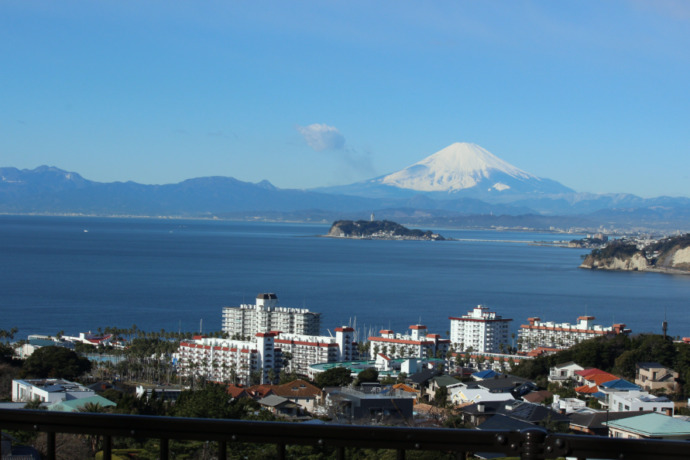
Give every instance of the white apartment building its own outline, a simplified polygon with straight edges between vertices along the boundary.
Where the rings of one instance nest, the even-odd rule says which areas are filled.
[[[255,305],[243,304],[238,307],[223,307],[222,331],[233,337],[251,337],[258,332],[280,331],[284,333],[311,335],[319,335],[321,314],[312,312],[307,309],[280,307],[275,293],[262,293],[257,296]]]
[[[368,338],[370,345],[370,359],[376,359],[378,354],[382,353],[390,358],[423,358],[439,356],[445,358],[446,353],[450,347],[450,341],[446,339],[441,339],[441,335],[427,333],[427,327],[423,325],[413,325],[409,327],[410,333],[405,335],[398,333],[397,334],[392,330],[381,330],[379,337],[373,336]]]
[[[29,402],[37,399],[47,404],[51,404],[57,402],[84,398],[96,395],[94,391],[77,383],[61,379],[28,379],[24,380],[12,380],[12,402]]]
[[[503,353],[509,348],[509,325],[512,319],[504,318],[489,310],[486,306],[479,305],[462,317],[450,317],[450,341],[457,351],[464,351],[471,347],[474,352],[485,353]]]
[[[542,322],[539,317],[528,318],[529,324],[521,325],[518,336],[518,351],[527,353],[537,348],[566,349],[580,342],[596,337],[607,335],[615,335],[623,333],[629,333],[630,329],[625,329],[625,324],[613,324],[610,328],[594,324],[595,316],[579,316],[577,324],[564,323]]]
[[[280,348],[283,356],[292,356],[286,360],[290,370],[306,375],[310,364],[352,361],[358,359],[358,349],[357,344],[354,340],[354,329],[350,327],[337,327],[335,331],[335,337],[325,336],[315,336],[295,334],[287,334],[280,332],[275,339],[276,346]]]
[[[255,380],[261,374],[261,383],[269,383],[270,370],[276,378],[285,365],[289,366],[289,370],[306,374],[310,364],[350,361],[358,357],[357,344],[353,341],[355,329],[348,327],[335,328],[336,337],[287,334],[277,331],[257,333],[252,341],[247,341],[196,337],[191,341],[181,342],[179,352],[179,364],[183,376],[195,375],[203,376],[210,380],[219,381],[234,381],[244,384],[251,384],[253,375]]]
[[[201,376],[214,381],[232,381],[247,385],[252,384],[253,377],[261,383],[268,383],[271,369],[276,377],[282,369],[283,359],[280,349],[275,347],[275,333],[268,332],[255,334],[253,340],[248,341],[207,338],[196,336],[193,340],[181,342],[179,350],[179,367],[181,376]]]

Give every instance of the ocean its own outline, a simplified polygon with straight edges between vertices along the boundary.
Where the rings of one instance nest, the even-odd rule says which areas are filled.
[[[158,219],[21,216],[0,216],[0,329],[19,328],[17,339],[33,333],[53,335],[59,331],[72,335],[109,326],[157,331],[219,331],[222,307],[254,302],[257,293],[276,292],[281,306],[305,308],[322,313],[322,334],[342,325],[356,324],[361,338],[382,328],[405,332],[411,324],[424,323],[432,333],[447,334],[450,316],[461,316],[480,303],[512,320],[512,333],[534,315],[546,321],[575,323],[579,315],[593,315],[601,325],[623,322],[634,332],[659,332],[665,316],[672,336],[690,336],[690,277],[650,273],[590,271],[577,268],[586,250],[528,244],[533,241],[569,240],[580,236],[529,232],[430,229],[459,241],[430,242],[332,239],[320,237],[328,232],[329,225]]]

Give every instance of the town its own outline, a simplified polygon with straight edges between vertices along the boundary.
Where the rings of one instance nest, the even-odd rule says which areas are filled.
[[[690,419],[686,401],[690,393],[690,338],[671,341],[663,324],[663,335],[634,334],[621,323],[604,326],[595,323],[595,316],[579,316],[574,323],[556,323],[532,316],[514,333],[510,333],[512,320],[480,304],[460,316],[449,317],[449,329],[445,335],[413,323],[405,333],[383,328],[378,334],[361,339],[352,325],[337,326],[328,336],[321,335],[321,314],[304,308],[281,307],[275,293],[260,293],[254,303],[222,308],[222,331],[207,335],[123,330],[112,328],[67,337],[62,331],[54,336],[29,335],[28,339],[10,343],[16,331],[3,331],[0,398],[1,409],[31,408],[67,412],[100,412],[180,415],[188,412],[192,395],[211,391],[220,396],[220,404],[237,404],[241,411],[229,417],[300,422],[317,419],[322,423],[513,430],[537,425],[558,432],[623,438],[690,439]],[[4,439],[3,453],[19,447],[21,439]],[[207,411],[196,408],[187,416],[214,417]],[[93,444],[91,454],[95,455],[100,446]]]

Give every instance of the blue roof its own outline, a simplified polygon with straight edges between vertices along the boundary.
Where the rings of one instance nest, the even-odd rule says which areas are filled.
[[[606,398],[606,394],[602,392],[599,391],[594,393],[593,392],[592,396],[598,399],[605,400]]]
[[[501,375],[490,369],[486,369],[488,370],[479,371],[472,374],[472,376],[478,378],[483,379],[492,378],[499,375]]]
[[[617,379],[615,380],[609,381],[601,384],[600,386],[606,388],[622,390],[638,390],[642,389],[638,386],[626,380],[622,379]]]

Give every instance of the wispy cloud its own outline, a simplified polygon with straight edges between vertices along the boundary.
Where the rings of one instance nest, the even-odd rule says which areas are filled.
[[[316,123],[306,126],[297,126],[297,131],[301,134],[308,145],[317,152],[324,152],[329,151],[331,155],[339,161],[343,167],[339,169],[339,176],[344,176],[356,179],[363,176],[376,174],[371,161],[371,157],[369,152],[362,152],[347,145],[345,138],[336,127],[325,124]]]
[[[324,124],[315,123],[305,127],[301,126],[297,126],[297,129],[302,135],[309,146],[316,151],[333,150],[340,150],[344,148],[345,144],[345,139],[344,137],[337,128]]]

